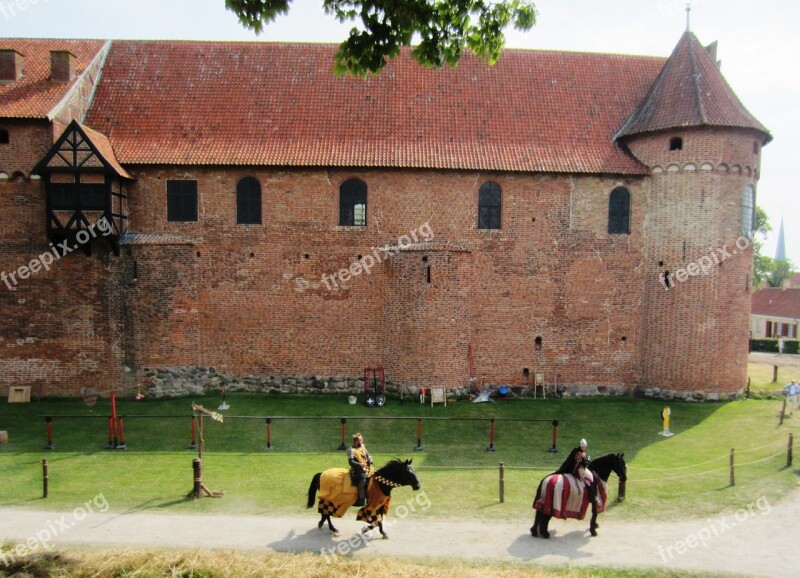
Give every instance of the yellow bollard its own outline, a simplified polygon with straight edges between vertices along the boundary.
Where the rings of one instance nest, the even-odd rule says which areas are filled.
[[[661,413],[662,420],[663,424],[663,431],[658,434],[664,436],[669,437],[673,435],[669,430],[669,426],[671,411],[669,407],[665,406]]]

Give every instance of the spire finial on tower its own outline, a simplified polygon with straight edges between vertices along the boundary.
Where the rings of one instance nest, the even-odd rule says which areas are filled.
[[[691,3],[687,3],[686,6],[686,31],[688,32],[690,29],[690,21]]]

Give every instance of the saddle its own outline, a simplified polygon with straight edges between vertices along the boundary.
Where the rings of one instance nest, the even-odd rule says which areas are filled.
[[[361,478],[362,472],[351,467],[349,471],[349,475],[351,483],[355,486],[358,486],[359,481]],[[365,472],[367,479],[371,478],[374,473],[374,467],[371,466],[367,466]]]

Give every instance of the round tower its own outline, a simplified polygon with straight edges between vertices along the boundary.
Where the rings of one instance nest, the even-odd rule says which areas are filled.
[[[762,146],[771,139],[767,130],[743,107],[720,73],[717,62],[690,31],[685,33],[641,104],[617,136],[641,162],[651,169],[644,216],[645,268],[641,350],[643,387],[681,392],[732,393],[746,386],[752,265],[753,259],[752,237],[755,214],[755,195]]]

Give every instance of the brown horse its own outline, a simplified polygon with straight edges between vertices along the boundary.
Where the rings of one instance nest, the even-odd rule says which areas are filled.
[[[373,529],[377,525],[383,538],[388,538],[382,523],[383,517],[388,514],[392,488],[409,485],[414,490],[420,490],[420,484],[412,465],[412,460],[403,461],[396,459],[387,463],[370,477],[367,493],[367,504],[358,510],[357,519],[369,524],[362,529],[362,533]],[[321,518],[318,524],[319,529],[327,521],[330,530],[335,533],[339,533],[332,523],[331,517],[343,517],[349,507],[353,506],[357,500],[358,494],[357,486],[353,485],[348,470],[343,468],[333,468],[317,474],[312,478],[308,493],[307,509],[314,505],[316,493],[319,492],[318,508]]]
[[[548,524],[552,517],[563,519],[569,518],[583,520],[590,504],[592,508],[592,515],[589,528],[592,536],[596,536],[599,526],[596,521],[597,515],[605,510],[607,481],[612,471],[619,477],[620,481],[625,482],[627,478],[627,467],[624,460],[624,454],[609,454],[588,462],[587,468],[594,474],[596,492],[592,491],[601,500],[589,500],[590,492],[585,490],[582,483],[570,476],[561,474],[552,474],[544,478],[539,484],[533,506],[536,511],[534,522],[530,530],[532,536],[549,538]]]

